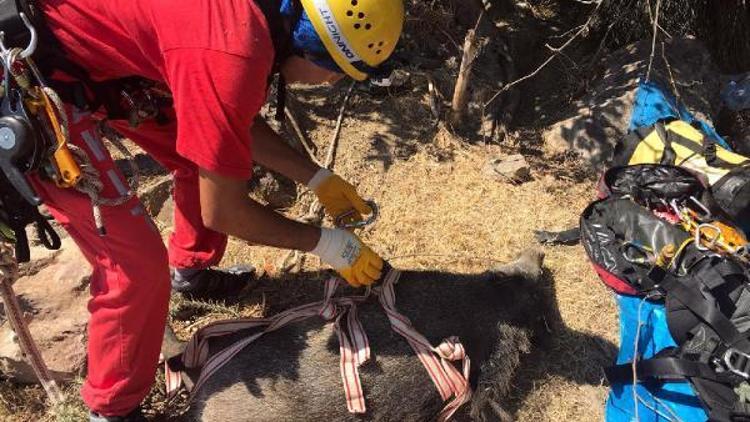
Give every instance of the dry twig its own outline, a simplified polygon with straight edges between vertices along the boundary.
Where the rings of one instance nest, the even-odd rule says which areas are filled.
[[[323,166],[322,165],[317,158],[316,153],[316,148],[314,144],[310,143],[302,130],[294,114],[290,108],[289,103],[285,109],[285,113],[286,119],[289,123],[296,135],[300,143],[305,150],[312,161],[319,166]]]
[[[650,76],[651,72],[656,49],[656,41],[658,33],[658,29],[659,15],[660,10],[661,0],[657,0],[656,6],[655,15],[652,21],[653,25],[653,31],[651,51],[648,67],[646,75],[646,81],[650,80]],[[650,6],[649,11],[650,13]]]
[[[454,127],[459,125],[464,115],[468,100],[468,90],[470,77],[474,62],[477,56],[478,45],[476,37],[478,28],[484,15],[484,11],[482,11],[479,16],[474,28],[469,30],[465,38],[463,49],[463,54],[459,72],[454,91],[450,121]]]
[[[506,92],[516,85],[529,79],[534,77],[550,63],[575,40],[584,33],[588,31],[592,24],[599,8],[603,4],[603,0],[598,0],[596,3],[596,7],[592,12],[586,22],[563,44],[559,47],[546,46],[554,53],[549,57],[538,67],[530,73],[505,85],[497,92],[485,103],[484,107],[488,107],[493,102],[502,94]]]
[[[345,112],[356,82],[352,82],[343,100],[337,120],[335,128],[330,140],[327,155],[325,161],[321,166],[327,169],[331,169],[335,161],[335,157]],[[303,253],[297,250],[287,252],[279,265],[278,271],[283,273],[293,270],[298,271],[301,267]],[[307,213],[299,220],[309,224],[319,224],[322,220],[322,215],[323,207],[317,199],[310,204]]]

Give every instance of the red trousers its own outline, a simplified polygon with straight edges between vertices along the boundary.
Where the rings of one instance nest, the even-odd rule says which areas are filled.
[[[175,153],[175,125],[158,126],[154,123],[146,123],[133,130],[124,122],[113,122],[116,128],[145,149],[149,154],[172,172],[174,180],[175,224],[167,250],[158,231],[139,200],[135,198],[120,206],[101,208],[107,236],[100,236],[96,230],[89,198],[73,189],[61,189],[48,182],[34,180],[34,185],[53,215],[71,235],[93,268],[90,286],[88,341],[88,374],[81,392],[84,401],[92,410],[106,416],[125,415],[138,406],[148,393],[153,383],[166,321],[170,291],[169,265],[179,268],[204,268],[217,264],[224,252],[228,237],[203,227],[201,218],[197,167]],[[69,109],[71,139],[74,144],[84,149],[99,172],[104,183],[103,198],[120,197],[127,189],[127,183],[99,138],[92,115]]]

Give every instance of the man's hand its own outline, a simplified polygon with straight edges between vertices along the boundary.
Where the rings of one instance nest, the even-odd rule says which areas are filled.
[[[327,214],[335,220],[344,214],[351,213],[341,222],[346,223],[358,222],[362,220],[362,215],[371,214],[373,211],[361,197],[353,186],[337,175],[326,169],[320,169],[310,181],[308,185],[317,195]]]
[[[312,253],[317,255],[325,262],[333,267],[351,285],[355,287],[369,286],[381,278],[383,266],[383,260],[354,234],[342,229],[332,229],[322,228],[320,240]]]

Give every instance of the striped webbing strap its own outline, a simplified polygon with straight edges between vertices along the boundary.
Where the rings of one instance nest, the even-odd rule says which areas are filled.
[[[220,369],[245,347],[265,334],[276,330],[289,324],[317,316],[333,322],[337,333],[340,347],[340,368],[348,410],[353,413],[366,413],[366,407],[358,368],[370,359],[369,341],[357,315],[357,304],[366,301],[371,292],[377,296],[390,321],[393,330],[405,338],[423,364],[442,398],[447,403],[438,416],[438,421],[448,420],[460,406],[468,402],[472,393],[468,380],[471,361],[457,337],[448,338],[436,347],[414,328],[409,320],[396,309],[394,287],[400,276],[399,270],[390,270],[381,286],[370,289],[362,296],[333,297],[341,281],[337,278],[332,278],[325,284],[324,300],[288,310],[269,318],[228,320],[211,323],[194,334],[181,357],[183,366],[201,370],[191,392],[191,397],[202,387],[208,378]],[[209,340],[255,327],[261,330],[238,341],[209,358]],[[182,384],[181,374],[171,370],[167,364],[166,369],[167,392],[173,395]],[[458,361],[460,369],[453,364]]]

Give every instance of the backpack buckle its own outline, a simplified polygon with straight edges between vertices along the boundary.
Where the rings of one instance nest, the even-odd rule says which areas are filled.
[[[733,348],[729,348],[724,354],[723,359],[724,364],[729,371],[746,379],[750,379],[750,354],[745,353]]]

